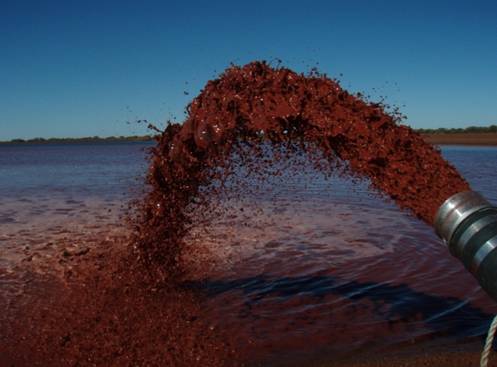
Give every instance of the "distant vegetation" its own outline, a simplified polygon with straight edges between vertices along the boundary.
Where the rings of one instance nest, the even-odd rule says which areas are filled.
[[[144,135],[142,136],[121,136],[101,137],[95,136],[91,137],[71,138],[45,138],[21,139],[13,139],[9,141],[0,141],[0,144],[30,143],[35,144],[58,143],[80,143],[103,142],[133,142],[152,141],[154,137],[151,135]],[[416,131],[422,134],[449,134],[472,133],[497,133],[497,125],[492,125],[488,126],[470,126],[466,128],[448,128],[426,129],[416,129]]]
[[[101,137],[95,136],[91,137],[71,138],[44,138],[22,139],[14,139],[7,141],[0,142],[0,144],[28,143],[35,144],[60,143],[79,143],[102,142],[131,142],[152,141],[154,136],[148,135],[144,135],[142,136],[121,136]]]
[[[497,133],[497,125],[492,125],[488,126],[470,126],[466,128],[448,128],[426,129],[417,129],[416,131],[422,134],[443,134],[466,133]]]

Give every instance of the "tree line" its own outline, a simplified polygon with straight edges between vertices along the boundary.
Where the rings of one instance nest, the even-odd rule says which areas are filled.
[[[425,129],[416,129],[417,132],[424,134],[435,134],[468,133],[497,133],[497,125],[492,125],[488,126],[471,126],[464,128],[447,128]]]
[[[101,137],[97,136],[74,138],[41,138],[41,137],[29,139],[13,139],[9,141],[0,141],[0,144],[19,143],[31,143],[35,144],[54,143],[78,143],[101,142],[124,142],[122,141],[135,142],[152,141],[155,137],[151,135],[137,135],[133,136],[119,136]],[[464,128],[447,128],[425,129],[416,129],[414,130],[422,134],[442,134],[465,133],[497,133],[497,125],[491,125],[487,126],[471,126]]]
[[[153,140],[153,136],[149,135],[143,135],[141,136],[119,136],[101,137],[97,136],[74,138],[43,138],[39,137],[30,139],[14,139],[7,141],[0,142],[5,144],[12,143],[31,143],[35,144],[54,143],[76,143],[99,142],[120,142],[124,141],[135,142],[149,141]]]

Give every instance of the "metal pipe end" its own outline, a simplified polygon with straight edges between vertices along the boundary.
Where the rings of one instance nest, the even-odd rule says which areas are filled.
[[[446,243],[451,253],[463,263],[466,269],[474,275],[483,289],[495,300],[497,300],[497,207],[494,207],[479,194],[471,191],[456,194],[447,199],[439,209],[436,215],[434,224],[436,232]]]
[[[473,191],[464,191],[456,194],[450,197],[441,205],[436,214],[434,224],[436,234],[448,244],[458,226],[467,218],[472,214],[484,208],[491,207],[493,206],[482,196],[478,193]]]

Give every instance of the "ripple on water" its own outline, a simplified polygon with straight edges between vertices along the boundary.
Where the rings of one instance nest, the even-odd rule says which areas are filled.
[[[312,352],[319,347],[330,349],[337,355],[344,355],[359,348],[390,345],[440,335],[456,338],[483,335],[492,316],[492,303],[469,275],[434,235],[432,229],[378,198],[372,198],[366,211],[360,203],[341,203],[331,200],[308,199],[296,200],[284,210],[272,210],[279,207],[277,201],[259,203],[257,208],[237,216],[239,203],[229,201],[230,214],[216,219],[207,230],[192,234],[190,240],[196,246],[205,246],[216,259],[214,267],[201,279],[192,280],[190,284],[203,290],[209,296],[205,306],[210,310],[212,321],[233,333],[233,338],[241,341],[248,355],[260,354],[265,357],[289,352],[289,348]]]

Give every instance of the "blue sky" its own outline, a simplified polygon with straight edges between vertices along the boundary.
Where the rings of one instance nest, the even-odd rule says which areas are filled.
[[[415,127],[462,127],[474,124],[497,124],[497,1],[333,1],[156,1],[2,1],[0,5],[0,42],[2,49],[0,60],[0,140],[15,138],[145,134],[145,127],[126,123],[140,118],[162,123],[169,119],[184,120],[183,108],[200,90],[207,80],[215,76],[232,62],[242,64],[257,59],[282,59],[286,66],[302,72],[316,66],[323,72],[340,79],[344,87],[354,92],[364,92],[376,100],[385,95],[387,103],[399,106],[408,117],[407,123]]]

